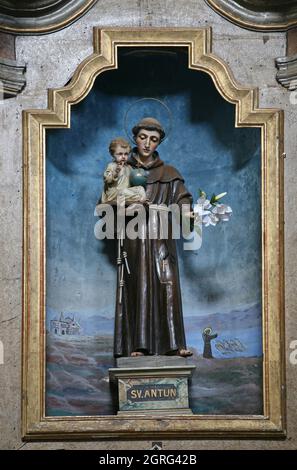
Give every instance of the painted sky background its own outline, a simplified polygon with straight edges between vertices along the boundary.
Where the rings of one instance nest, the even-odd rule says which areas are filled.
[[[127,108],[139,98],[155,97],[165,101],[172,113],[172,128],[167,140],[158,147],[161,158],[178,169],[185,179],[188,188],[197,200],[199,187],[209,194],[228,191],[225,201],[232,206],[234,214],[229,223],[204,229],[202,248],[197,252],[180,252],[180,270],[184,315],[202,315],[213,312],[226,312],[261,302],[260,164],[260,130],[252,128],[235,128],[235,107],[221,98],[207,74],[187,69],[187,57],[185,53],[157,54],[132,54],[128,48],[119,56],[119,70],[106,72],[98,77],[91,92],[80,104],[72,107],[71,129],[47,130],[47,307],[52,310],[90,315],[97,313],[112,318],[114,310],[116,268],[111,248],[96,239],[93,232],[95,223],[94,208],[102,189],[102,175],[105,167],[110,161],[108,150],[110,140],[118,136],[125,136],[124,119]],[[139,103],[128,116],[128,128],[139,118],[149,115],[159,118],[168,130],[169,124],[168,115],[155,104]]]

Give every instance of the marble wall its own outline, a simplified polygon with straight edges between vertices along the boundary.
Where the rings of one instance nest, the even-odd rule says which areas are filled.
[[[296,231],[295,190],[297,183],[297,163],[295,159],[296,139],[297,106],[290,103],[290,93],[276,83],[274,58],[285,55],[286,38],[284,33],[263,33],[244,30],[226,21],[210,9],[203,0],[111,0],[99,0],[95,6],[81,19],[66,29],[49,35],[20,37],[16,38],[16,56],[19,63],[27,65],[27,85],[24,91],[15,98],[0,102],[1,133],[0,138],[0,168],[1,172],[0,213],[1,234],[0,253],[0,293],[1,297],[0,320],[0,338],[4,347],[4,364],[0,364],[0,418],[1,424],[0,447],[14,449],[54,449],[58,448],[77,449],[149,449],[152,441],[79,443],[75,442],[25,443],[21,440],[20,422],[21,404],[21,298],[22,276],[21,272],[22,258],[22,110],[32,108],[47,108],[47,89],[63,86],[70,79],[79,63],[92,52],[92,26],[149,27],[168,27],[181,26],[192,27],[211,26],[213,30],[213,51],[229,65],[237,81],[242,85],[259,87],[260,106],[281,108],[285,110],[285,148],[287,155],[285,162],[285,186],[286,298],[287,405],[288,435],[285,441],[235,440],[163,441],[164,449],[294,449],[297,445],[297,421],[296,417],[297,401],[295,390],[297,383],[297,366],[289,362],[290,342],[297,339],[296,324],[296,312],[297,302],[295,281],[297,274],[297,236]]]

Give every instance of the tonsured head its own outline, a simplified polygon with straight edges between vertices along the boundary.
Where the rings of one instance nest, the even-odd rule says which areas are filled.
[[[159,121],[154,118],[150,117],[146,117],[140,121],[133,127],[132,131],[135,143],[136,143],[138,152],[141,157],[148,158],[152,156],[158,146],[165,136],[165,132],[162,126]]]

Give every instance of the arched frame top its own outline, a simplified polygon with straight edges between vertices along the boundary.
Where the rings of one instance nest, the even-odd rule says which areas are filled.
[[[47,439],[137,438],[139,431],[144,438],[234,437],[283,437],[285,432],[284,395],[285,388],[283,358],[283,311],[284,307],[283,282],[283,112],[275,109],[259,109],[258,104],[258,90],[239,86],[225,63],[211,52],[211,29],[102,29],[94,28],[94,52],[80,64],[68,85],[59,89],[49,90],[48,109],[25,111],[23,116],[24,190],[23,317],[23,405],[22,409],[23,435],[26,440]],[[224,99],[236,106],[235,127],[261,127],[262,159],[262,302],[264,371],[263,376],[264,416],[206,416],[198,415],[179,417],[126,418],[115,416],[69,417],[45,417],[45,256],[46,250],[45,215],[45,133],[47,128],[70,128],[71,106],[81,101],[90,91],[97,76],[105,71],[117,68],[117,51],[119,47],[186,47],[188,51],[188,68],[205,72],[212,77],[215,86]]]

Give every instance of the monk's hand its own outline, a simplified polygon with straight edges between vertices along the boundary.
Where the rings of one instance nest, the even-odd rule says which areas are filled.
[[[193,218],[194,220],[195,216],[195,215],[193,211],[188,211],[190,212],[185,212],[182,214],[186,217]]]

